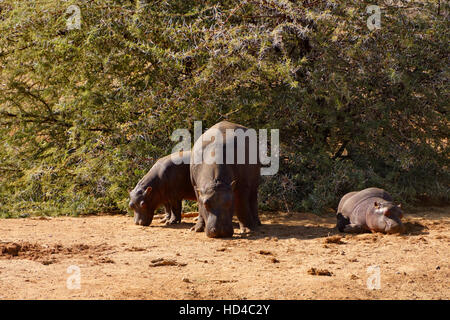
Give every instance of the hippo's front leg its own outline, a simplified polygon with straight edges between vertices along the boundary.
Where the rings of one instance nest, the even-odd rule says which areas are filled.
[[[203,232],[205,228],[205,222],[202,216],[199,211],[199,213],[196,225],[195,225],[189,230],[193,231],[198,232]],[[200,211],[200,208],[199,209]]]
[[[365,232],[365,228],[364,230],[363,226],[356,224],[349,224],[344,227],[344,232],[347,233],[361,233]]]

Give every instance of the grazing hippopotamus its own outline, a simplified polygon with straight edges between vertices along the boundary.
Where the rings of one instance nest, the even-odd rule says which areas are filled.
[[[340,201],[337,212],[337,227],[340,232],[357,233],[366,231],[392,233],[403,233],[405,228],[401,221],[403,215],[399,205],[395,205],[391,196],[385,190],[377,188],[368,188],[360,191],[347,193]]]
[[[236,133],[246,134],[249,129],[243,126],[226,121],[222,121],[216,124],[205,132],[195,143],[191,153],[190,171],[192,184],[198,200],[199,213],[197,224],[191,229],[197,232],[205,231],[207,236],[212,238],[223,237],[231,237],[233,233],[232,216],[236,214],[242,231],[247,231],[253,229],[261,224],[258,215],[257,193],[260,180],[260,164],[258,160],[257,146],[251,145],[247,139],[242,143],[243,149],[238,147]],[[209,151],[216,150],[211,155],[216,152],[223,154],[223,161],[206,161]],[[227,148],[234,151],[234,161],[227,159]],[[238,148],[240,152],[245,151],[245,156],[238,163]],[[230,131],[231,135],[226,135],[226,130]],[[250,148],[254,154],[248,153]],[[229,158],[231,159],[231,152]]]
[[[145,176],[140,180],[136,186],[130,193],[130,200],[129,204],[130,208],[134,210],[134,220],[136,224],[147,226],[152,222],[154,212],[160,205],[164,205],[166,214],[162,222],[169,224],[179,223],[181,219],[182,199],[196,200],[196,196],[190,180],[190,170],[189,166],[190,156],[190,151],[185,151],[166,156],[158,160]]]

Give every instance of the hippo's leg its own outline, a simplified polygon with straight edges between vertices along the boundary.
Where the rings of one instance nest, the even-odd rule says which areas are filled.
[[[262,225],[258,214],[258,206],[257,193],[258,195],[257,189],[251,191],[250,200],[250,208],[253,218],[256,223],[257,227],[258,226]]]
[[[160,221],[161,223],[165,223],[170,220],[171,216],[171,208],[169,204],[166,204],[164,205],[165,209],[165,215]]]
[[[365,232],[365,230],[361,225],[353,224],[349,224],[345,226],[344,231],[344,232],[349,233],[361,233]]]
[[[243,188],[236,193],[235,211],[238,219],[241,231],[247,232],[256,228],[257,224],[251,211],[250,204],[250,190],[247,188]]]
[[[171,215],[170,220],[166,221],[166,223],[167,225],[172,224],[176,224],[181,222],[181,216],[182,204],[181,199],[180,201],[176,201],[172,202],[171,206],[171,210],[172,214]]]
[[[340,232],[344,232],[345,226],[346,226],[350,224],[350,219],[346,217],[343,216],[342,213],[338,213],[336,217],[337,217],[337,227]]]
[[[189,230],[193,231],[198,232],[203,232],[205,228],[205,223],[203,218],[201,214],[199,213],[196,225],[195,225]]]

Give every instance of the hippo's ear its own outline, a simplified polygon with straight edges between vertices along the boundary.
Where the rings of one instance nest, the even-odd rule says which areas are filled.
[[[374,206],[375,208],[379,208],[379,206],[378,202],[374,202]]]
[[[231,185],[232,192],[233,191],[235,191],[237,184],[237,180],[233,180],[230,185]]]
[[[143,195],[144,195],[144,197],[149,195],[152,190],[152,188],[150,185],[145,191]]]

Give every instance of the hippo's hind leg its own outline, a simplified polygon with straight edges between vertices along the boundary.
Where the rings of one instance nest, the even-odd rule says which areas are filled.
[[[262,225],[258,213],[258,192],[257,188],[253,190],[252,189],[250,196],[250,207],[251,213],[256,224],[258,226]]]
[[[169,220],[167,222],[166,220],[166,225],[176,224],[181,222],[181,218],[182,202],[181,200],[179,200],[171,202],[171,215]]]
[[[257,221],[252,213],[250,191],[248,188],[243,188],[236,193],[235,202],[235,212],[238,219],[241,231],[246,232],[255,229],[257,225]]]
[[[349,224],[345,226],[344,231],[346,233],[362,233],[366,231],[361,225],[353,224]]]
[[[350,219],[346,217],[343,216],[342,213],[338,213],[336,217],[337,218],[337,222],[336,226],[340,232],[344,232],[344,230],[345,226],[350,224]]]
[[[164,205],[165,209],[165,215],[160,221],[161,223],[165,223],[170,220],[171,216],[171,209],[169,204],[166,204]]]

